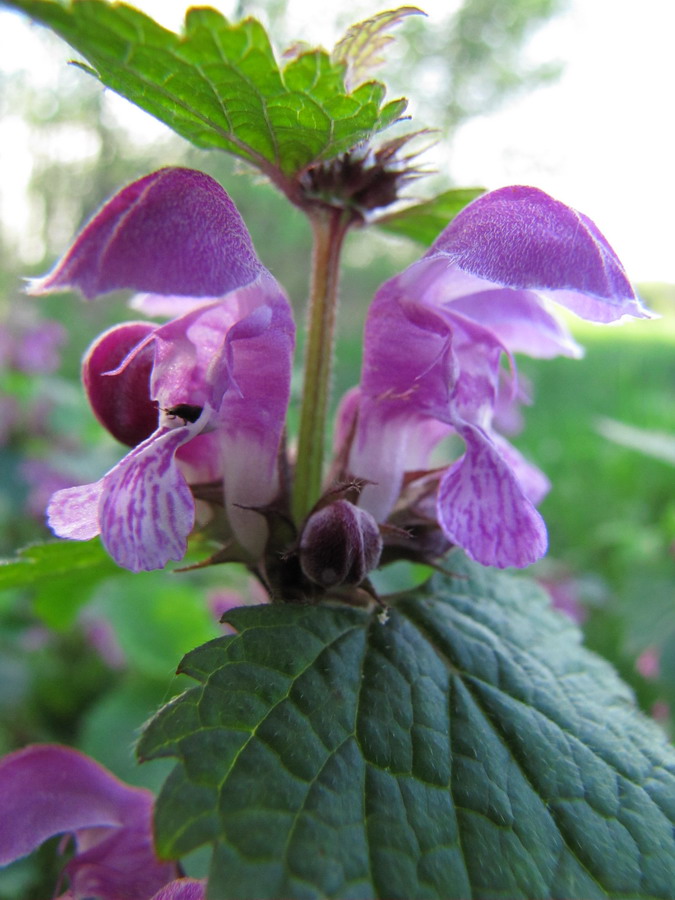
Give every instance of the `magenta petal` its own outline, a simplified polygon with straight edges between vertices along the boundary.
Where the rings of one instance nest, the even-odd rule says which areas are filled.
[[[179,448],[176,455],[181,464],[180,468],[189,484],[196,484],[216,481],[222,479],[223,460],[220,444],[220,435],[215,431],[201,432]]]
[[[440,483],[437,504],[438,521],[449,540],[463,548],[470,557],[483,564],[503,568],[511,566],[525,567],[543,556],[548,548],[545,524],[523,490],[518,480],[505,460],[483,432],[472,426],[465,426],[460,429],[467,446],[465,455],[446,472]]]
[[[105,900],[118,900],[121,896],[134,900],[145,900],[177,875],[175,864],[157,861],[153,848],[151,823],[153,798],[149,791],[126,785],[97,763],[73,749],[54,745],[35,745],[13,753],[0,760],[0,793],[2,808],[0,819],[0,864],[5,865],[31,852],[47,839],[58,834],[71,833],[75,835],[77,846],[75,855],[67,867],[73,895],[77,897],[95,896]]]
[[[92,760],[70,748],[48,745],[36,745],[13,753],[0,760],[0,794],[2,805],[0,820],[0,864],[6,864],[31,852],[47,839],[55,835],[101,826],[121,826],[124,818],[136,812],[141,816],[153,805],[150,792],[125,785]]]
[[[204,405],[213,393],[208,377],[208,368],[215,356],[225,353],[226,334],[234,317],[228,303],[214,303],[193,310],[157,328],[152,337],[155,355],[151,379],[151,395],[161,408],[169,408],[180,403]],[[209,324],[193,335],[193,327],[201,321]]]
[[[458,373],[456,360],[453,351],[453,335],[451,326],[444,318],[441,311],[409,299],[393,279],[379,289],[369,313],[366,324],[363,368],[360,391],[366,396],[401,413],[422,413],[435,415],[447,410],[451,391]]]
[[[160,569],[170,560],[181,560],[185,554],[188,536],[194,524],[194,501],[189,487],[177,464],[175,457],[176,451],[203,428],[201,417],[197,422],[169,430],[160,429],[152,437],[129,453],[104,479],[99,513],[102,541],[108,552],[119,565],[132,571]]]
[[[123,287],[155,294],[197,297],[219,297],[254,280],[262,269],[245,226],[231,199],[219,184],[207,174],[184,168],[164,168],[129,185],[107,202],[82,231],[55,270],[32,285],[31,292],[39,293],[78,288],[88,299]]]
[[[156,430],[158,418],[157,404],[150,398],[150,383],[154,354],[153,346],[148,344],[115,374],[107,374],[117,369],[134,347],[154,332],[156,325],[144,322],[126,322],[103,333],[91,346],[85,354],[82,367],[82,378],[89,401],[96,417],[118,441],[132,447],[142,442]]]
[[[498,286],[547,292],[555,299],[581,316],[599,322],[615,321],[625,315],[648,318],[650,313],[644,308],[635,294],[616,254],[591,220],[534,187],[511,186],[484,195],[467,206],[442,233],[428,252],[427,257],[444,256],[465,273]]]

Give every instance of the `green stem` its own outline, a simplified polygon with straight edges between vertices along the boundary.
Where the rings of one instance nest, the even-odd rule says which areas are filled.
[[[314,238],[303,391],[293,497],[293,512],[296,523],[301,522],[321,495],[321,490],[326,422],[331,376],[338,292],[340,255],[344,239],[350,224],[350,216],[341,209],[322,208],[315,211],[311,217]]]

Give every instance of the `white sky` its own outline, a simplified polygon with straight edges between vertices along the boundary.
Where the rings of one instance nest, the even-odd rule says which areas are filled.
[[[571,0],[569,12],[548,24],[533,40],[529,53],[534,60],[562,59],[567,65],[561,81],[511,102],[498,113],[472,120],[459,135],[451,159],[446,161],[457,183],[495,188],[508,183],[532,183],[544,189],[593,218],[614,246],[634,281],[675,281],[675,228],[672,223],[675,207],[675,69],[672,46],[675,33],[675,0]],[[0,193],[5,211],[21,226],[21,185],[30,164],[16,122],[1,122],[0,127]],[[338,35],[332,29],[332,13],[346,9],[343,3],[292,0],[289,32],[304,40],[331,46]],[[6,70],[19,69],[30,54],[31,28],[23,18],[0,11],[0,66]],[[134,4],[174,30],[180,27],[187,0],[139,0]],[[433,27],[457,5],[457,0],[421,0],[420,5],[429,14],[428,27]],[[387,7],[386,2],[351,1],[352,21]],[[132,127],[156,136],[159,127],[144,113],[132,118]],[[213,0],[212,4],[231,16],[235,0]]]

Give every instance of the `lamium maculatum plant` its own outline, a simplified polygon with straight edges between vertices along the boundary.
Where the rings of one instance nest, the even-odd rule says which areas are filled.
[[[418,9],[385,12],[350,29],[332,52],[295,48],[281,67],[261,25],[252,18],[233,25],[212,8],[189,9],[183,35],[172,34],[129,6],[96,0],[12,0],[6,4],[53,28],[85,58],[84,68],[198,146],[232,153],[258,169],[309,219],[314,237],[298,434],[287,427],[297,330],[289,299],[254,247],[245,223],[222,185],[201,171],[169,165],[124,187],[91,218],[50,273],[30,283],[30,295],[77,290],[88,302],[118,290],[132,291],[132,315],[93,341],[82,363],[83,386],[95,417],[127,450],[99,480],[55,492],[46,513],[55,536],[102,547],[119,567],[138,574],[179,562],[185,568],[242,564],[261,585],[269,603],[225,613],[231,632],[189,652],[178,668],[200,684],[171,700],[146,724],[137,747],[140,760],[175,756],[176,765],[156,800],[151,832],[152,796],[123,784],[94,761],[70,748],[38,745],[9,755],[0,766],[5,825],[0,831],[0,861],[18,859],[55,833],[74,834],[76,851],[64,869],[69,898],[214,899],[253,897],[675,897],[675,762],[657,726],[640,715],[610,666],[580,646],[578,633],[530,582],[494,570],[529,567],[547,552],[546,526],[536,507],[550,488],[547,477],[506,439],[503,427],[524,400],[515,357],[580,356],[580,349],[552,304],[599,325],[648,316],[614,251],[592,220],[532,186],[446,193],[423,204],[425,214],[455,198],[456,213],[420,258],[378,288],[366,314],[361,381],[340,400],[333,424],[329,397],[342,247],[350,231],[392,225],[415,237],[422,207],[405,201],[405,187],[423,173],[410,146],[414,132],[382,133],[401,121],[405,100],[388,101],[368,69],[395,24]],[[420,587],[383,597],[370,576],[400,559],[425,564],[438,573]],[[213,848],[205,869],[188,878],[179,861],[204,844]],[[192,535],[213,548],[196,563],[184,561]],[[331,459],[324,459],[327,429],[334,424]]]

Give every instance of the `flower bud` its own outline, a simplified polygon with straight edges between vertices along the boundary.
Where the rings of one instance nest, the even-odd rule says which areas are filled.
[[[150,346],[143,348],[118,374],[110,375],[104,373],[116,370],[134,348],[156,328],[152,323],[138,322],[128,322],[110,329],[99,337],[88,350],[83,361],[82,373],[83,381],[91,407],[98,420],[118,441],[132,447],[136,446],[150,436],[157,427],[158,415],[157,406],[150,398],[150,380],[155,350]]]
[[[370,514],[344,499],[340,499],[312,513],[305,524],[301,535],[299,553],[302,571],[308,579],[324,588],[336,587],[342,585],[358,585],[379,562],[383,544],[377,523]]]

